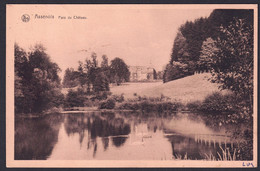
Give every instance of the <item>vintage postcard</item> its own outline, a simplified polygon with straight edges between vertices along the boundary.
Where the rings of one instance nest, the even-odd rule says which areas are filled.
[[[257,4],[211,5],[204,4],[176,5],[172,4],[156,5],[73,5],[7,4],[6,9],[7,50],[6,77],[7,98],[6,115],[6,151],[7,167],[154,167],[257,167],[257,29]]]

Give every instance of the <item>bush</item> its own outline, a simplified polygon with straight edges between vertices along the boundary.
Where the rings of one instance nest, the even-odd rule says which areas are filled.
[[[202,103],[203,102],[197,101],[193,101],[195,102],[191,102],[186,105],[186,106],[189,111],[191,111],[195,112],[200,110]]]
[[[140,101],[131,101],[131,100],[127,102],[123,103],[118,106],[118,109],[132,110],[135,111],[140,110],[143,112],[156,112],[160,113],[165,112],[175,112],[181,108],[182,108],[182,104],[177,102],[172,102],[168,101],[164,102],[160,101],[155,101],[155,99],[151,99],[147,100],[145,98],[141,99],[139,98]]]
[[[115,105],[115,100],[110,98],[111,99],[107,99],[106,101],[100,103],[99,109],[114,109]]]
[[[136,103],[126,102],[121,104],[118,106],[118,109],[125,110],[131,110],[136,111],[140,109],[140,105]]]
[[[121,103],[124,101],[124,95],[122,94],[120,95],[112,95],[112,97],[110,97],[116,101],[116,102]]]
[[[84,94],[80,93],[82,92],[78,90],[77,91],[69,90],[69,91],[66,97],[65,102],[65,107],[83,107],[84,105],[84,101],[85,99]]]
[[[222,95],[223,94],[216,92],[218,93],[214,93],[205,98],[205,99],[202,103],[202,104],[199,108],[200,111],[205,112],[210,112],[216,114],[230,113],[231,114],[236,112],[237,111],[235,103],[237,102],[236,96],[232,94]]]
[[[95,100],[104,100],[108,98],[109,95],[110,97],[111,93],[112,92],[106,91],[102,91],[97,93],[92,97],[93,102]]]

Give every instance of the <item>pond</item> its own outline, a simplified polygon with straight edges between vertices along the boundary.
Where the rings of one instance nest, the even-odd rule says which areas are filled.
[[[39,118],[16,118],[15,127],[15,159],[18,160],[162,160],[185,159],[197,160],[208,159],[220,159],[222,155],[222,149],[227,149],[232,153],[236,147],[236,142],[229,137],[224,128],[210,128],[205,125],[204,121],[195,115],[182,113],[167,116],[149,115],[149,116],[136,113],[122,112],[90,112],[86,113],[52,114]]]

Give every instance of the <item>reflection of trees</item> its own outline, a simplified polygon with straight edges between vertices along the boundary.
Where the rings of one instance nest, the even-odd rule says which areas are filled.
[[[187,152],[189,159],[202,159],[201,152],[199,148],[199,146],[195,141],[195,140],[188,137],[186,137],[179,135],[175,135],[171,136],[167,136],[167,137],[170,142],[172,146],[172,155],[176,157],[177,155],[184,156]]]
[[[97,148],[96,138],[99,137],[103,137],[102,140],[103,145],[105,151],[107,148],[109,143],[109,139],[105,137],[123,135],[128,135],[130,132],[130,125],[125,123],[123,118],[115,118],[114,115],[106,114],[102,113],[101,116],[95,115],[86,115],[82,114],[78,115],[67,115],[67,117],[64,126],[65,124],[65,129],[68,136],[71,134],[78,133],[80,137],[80,143],[83,141],[84,137],[84,132],[87,131],[89,136],[88,147],[89,148],[93,146],[95,152],[95,148]],[[123,137],[121,140],[119,140],[121,137],[115,140],[114,139],[113,137],[113,144],[117,147],[121,146],[126,140],[127,139]]]
[[[179,135],[174,135],[170,136],[167,136],[167,138],[170,142],[172,146],[172,153],[174,157],[179,156],[179,155],[183,157],[186,153],[188,155],[188,159],[204,159],[207,153],[207,155],[210,155],[211,154],[218,159],[219,158],[217,153],[218,151],[221,155],[222,153],[222,152],[219,146],[219,143],[216,143],[216,146],[214,147],[213,143],[204,142],[200,143],[197,142],[192,138]],[[231,144],[228,144],[228,146],[231,150]]]
[[[113,137],[112,141],[113,139],[113,143],[116,147],[120,147],[123,143],[124,144],[127,138],[128,137]]]
[[[102,141],[105,152],[106,151],[109,145],[109,138],[102,138]]]
[[[147,122],[147,126],[148,130],[154,132],[154,133],[158,130],[162,130],[163,128],[163,120],[161,119],[156,118],[152,118],[148,120],[150,121]]]
[[[55,144],[57,143],[58,137],[58,131],[60,127],[63,117],[62,115],[51,115],[47,116],[43,117],[45,118],[27,119],[16,119],[15,126],[15,160],[27,160],[36,159],[40,160],[47,159],[48,157],[51,153]]]

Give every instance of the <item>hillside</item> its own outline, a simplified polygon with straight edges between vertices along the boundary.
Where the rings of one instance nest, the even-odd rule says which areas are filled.
[[[123,93],[126,99],[127,98],[132,98],[134,97],[134,93],[141,96],[154,97],[160,97],[161,95],[162,94],[171,98],[171,99],[175,99],[184,103],[191,101],[202,100],[207,96],[212,93],[218,91],[223,93],[227,93],[227,91],[220,91],[218,88],[218,84],[212,83],[207,79],[211,76],[207,73],[202,73],[204,74],[197,74],[180,79],[168,82],[164,84],[162,82],[140,83],[126,83],[121,86],[117,86],[111,87],[111,93],[119,95]]]

